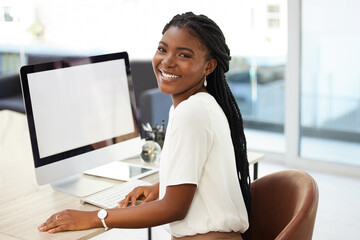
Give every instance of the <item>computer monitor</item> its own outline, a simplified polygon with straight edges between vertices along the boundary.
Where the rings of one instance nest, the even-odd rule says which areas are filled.
[[[135,99],[133,88],[128,54],[125,52],[117,53],[23,66],[20,70],[22,88],[31,141],[37,184],[42,185],[50,183],[55,189],[79,196],[85,196],[111,186],[106,183],[87,180],[79,176],[82,172],[110,162],[138,155],[141,151],[141,140],[137,121]]]

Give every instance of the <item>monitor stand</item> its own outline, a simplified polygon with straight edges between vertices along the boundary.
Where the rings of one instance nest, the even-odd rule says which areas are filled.
[[[113,184],[89,179],[85,179],[83,178],[79,175],[75,175],[58,181],[53,183],[51,183],[52,188],[55,190],[69,194],[78,197],[84,197],[95,193],[104,190],[113,186]]]

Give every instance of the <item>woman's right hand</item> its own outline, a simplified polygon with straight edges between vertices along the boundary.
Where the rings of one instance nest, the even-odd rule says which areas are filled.
[[[159,196],[159,183],[149,186],[142,186],[134,188],[130,193],[128,193],[126,197],[117,204],[119,204],[119,208],[126,208],[131,202],[131,206],[135,206],[137,200],[142,200],[141,204],[152,201],[157,200]]]

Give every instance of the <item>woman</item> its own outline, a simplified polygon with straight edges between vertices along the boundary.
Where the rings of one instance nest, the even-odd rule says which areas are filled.
[[[242,239],[240,233],[244,233],[248,227],[248,213],[250,209],[250,183],[245,139],[240,111],[226,82],[224,73],[229,69],[230,53],[220,28],[209,18],[189,12],[181,15],[177,15],[164,27],[163,36],[153,59],[153,66],[160,90],[172,97],[173,105],[170,110],[169,119],[160,165],[160,182],[152,186],[135,188],[120,204],[119,209],[108,209],[105,220],[107,227],[140,228],[155,226],[169,223],[166,227],[174,239]],[[53,233],[66,230],[75,230],[102,227],[102,221],[97,217],[98,211],[90,212],[68,210],[52,215],[38,230]],[[136,199],[143,199],[143,204],[135,206]],[[132,207],[126,207],[131,200]]]

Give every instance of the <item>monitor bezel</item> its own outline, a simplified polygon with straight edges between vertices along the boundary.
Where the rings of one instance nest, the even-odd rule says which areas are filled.
[[[110,139],[106,139],[102,140],[113,144],[96,148],[96,149],[105,148],[117,143],[116,139],[120,138],[124,141],[140,137],[140,133],[138,124],[138,120],[136,112],[136,105],[130,65],[129,58],[127,52],[119,52],[115,53],[85,57],[66,59],[56,61],[30,65],[27,65],[20,68],[20,76],[25,108],[28,124],[35,169],[37,168],[63,160],[87,153],[94,150],[93,145],[99,146],[99,143],[94,143],[49,156],[44,157],[40,157],[36,131],[31,99],[31,95],[28,80],[28,74],[39,72],[72,67],[88,64],[98,63],[102,62],[122,59],[125,61],[126,73],[130,95],[130,100],[134,125],[134,132],[129,134],[120,136]]]

